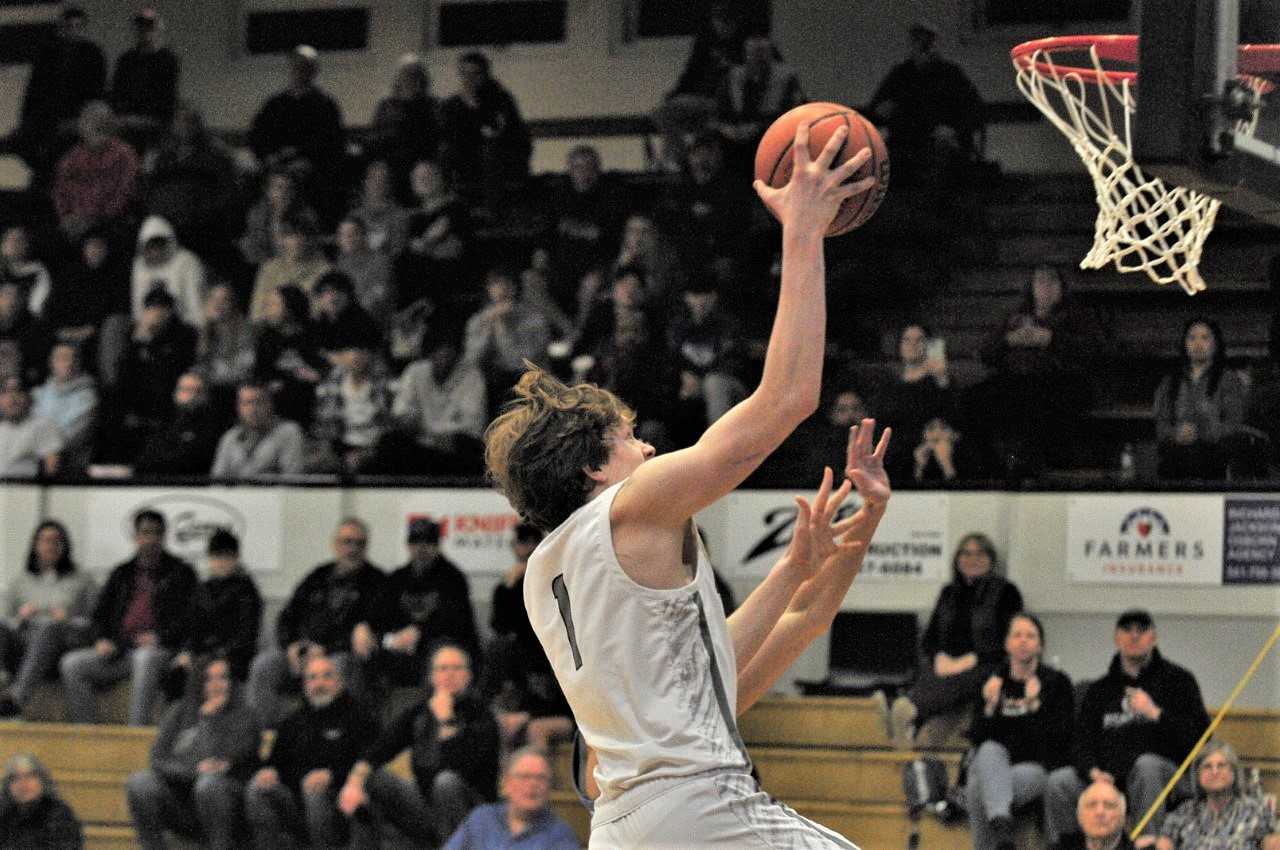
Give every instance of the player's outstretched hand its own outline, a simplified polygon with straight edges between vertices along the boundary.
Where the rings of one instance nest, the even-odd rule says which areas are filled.
[[[878,443],[872,449],[872,442],[875,429],[875,420],[868,418],[851,427],[848,444],[845,476],[855,487],[864,504],[882,508],[891,496],[890,482],[884,467],[884,459],[893,429],[885,428]]]
[[[844,200],[871,189],[877,180],[871,177],[845,184],[870,158],[872,152],[866,147],[834,169],[830,166],[843,146],[848,134],[847,128],[841,126],[832,134],[816,159],[811,158],[809,150],[810,131],[807,124],[798,124],[794,146],[793,174],[785,187],[774,188],[757,179],[752,184],[761,199],[783,225],[784,230],[789,227],[820,235],[825,234]]]
[[[857,548],[857,544],[844,543],[839,540],[851,527],[852,517],[833,524],[841,505],[852,490],[852,483],[847,479],[833,492],[833,471],[827,467],[812,505],[804,497],[796,497],[797,515],[792,539],[784,558],[803,580],[811,578],[828,559],[849,547]]]

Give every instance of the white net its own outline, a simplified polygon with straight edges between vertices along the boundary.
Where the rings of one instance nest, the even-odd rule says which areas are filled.
[[[1018,88],[1066,136],[1085,165],[1094,183],[1098,208],[1093,245],[1079,266],[1097,270],[1111,263],[1120,272],[1144,272],[1158,284],[1178,283],[1189,295],[1206,289],[1198,268],[1206,238],[1212,230],[1221,202],[1198,192],[1146,176],[1132,157],[1131,126],[1136,104],[1132,75],[1108,75],[1094,46],[1072,48],[1073,55],[1087,52],[1096,73],[1083,76],[1078,68],[1061,66],[1054,61],[1051,49],[1040,49],[1014,59]],[[1253,133],[1257,122],[1257,109],[1265,83],[1258,78],[1242,77],[1255,94],[1252,120],[1237,122],[1237,131]]]

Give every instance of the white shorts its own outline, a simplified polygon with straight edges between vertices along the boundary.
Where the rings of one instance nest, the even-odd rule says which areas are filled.
[[[724,772],[701,776],[676,785],[630,812],[593,828],[589,845],[590,850],[648,850],[652,848],[671,848],[681,850],[701,850],[705,848],[734,848],[740,850],[783,848],[790,850],[859,850],[856,846],[836,833],[805,818],[761,791],[749,774]]]

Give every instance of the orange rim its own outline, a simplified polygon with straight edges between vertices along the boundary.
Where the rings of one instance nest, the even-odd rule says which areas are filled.
[[[1082,35],[1048,37],[1025,42],[1011,49],[1011,58],[1018,69],[1030,69],[1041,76],[1064,75],[1077,76],[1084,81],[1099,84],[1104,80],[1117,84],[1124,82],[1136,83],[1137,70],[1100,70],[1096,68],[1039,61],[1035,60],[1036,54],[1083,53],[1095,48],[1099,59],[1136,65],[1138,60],[1138,36],[1130,34]],[[1242,77],[1280,73],[1280,44],[1239,45],[1238,70]],[[1261,81],[1263,93],[1275,87],[1267,81]]]

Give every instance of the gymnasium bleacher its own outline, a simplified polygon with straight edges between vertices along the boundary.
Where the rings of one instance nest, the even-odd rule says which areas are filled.
[[[912,828],[901,786],[902,766],[916,755],[891,749],[875,702],[868,698],[822,697],[766,697],[741,719],[740,728],[761,776],[763,788],[800,812],[850,837],[865,848],[904,848]],[[0,722],[0,754],[29,750],[50,768],[61,792],[85,822],[88,850],[121,850],[133,846],[133,833],[124,797],[124,782],[129,773],[145,768],[154,731],[119,725],[85,726],[51,722]],[[1234,744],[1247,768],[1258,768],[1267,793],[1280,793],[1280,709],[1236,709],[1226,717],[1218,735]],[[573,826],[585,846],[589,820],[570,784],[570,748],[560,746],[553,755],[554,777],[553,808]],[[927,814],[919,823],[922,846],[934,850],[961,850],[970,846],[966,824],[947,826]],[[964,743],[953,739],[939,753],[954,781]],[[1022,849],[1040,847],[1034,818],[1020,819]],[[115,710],[117,720],[123,720],[123,687],[104,695],[104,709]],[[34,712],[57,711],[56,687],[50,686],[33,707]],[[407,758],[401,757],[391,769],[408,773]]]

